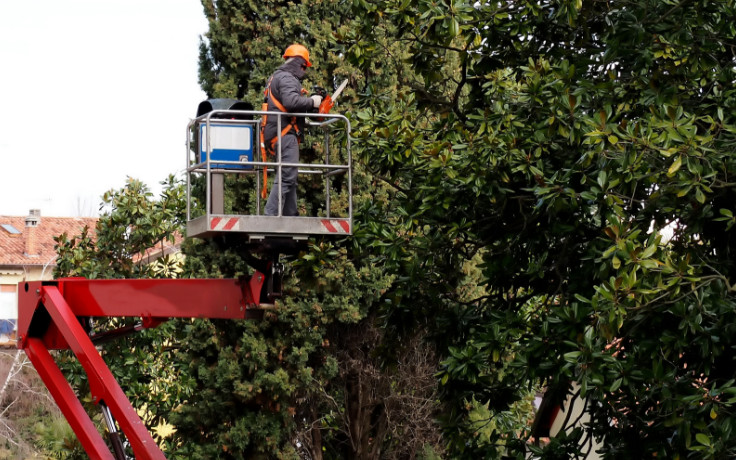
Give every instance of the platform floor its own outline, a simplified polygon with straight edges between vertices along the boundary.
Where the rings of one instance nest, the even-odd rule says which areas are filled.
[[[306,237],[313,235],[352,235],[352,222],[349,218],[303,217],[287,217],[228,215],[209,215],[199,217],[187,222],[187,237],[208,238],[226,233],[243,233],[253,236],[283,236]]]

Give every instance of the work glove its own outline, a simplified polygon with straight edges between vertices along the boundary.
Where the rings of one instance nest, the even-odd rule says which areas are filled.
[[[315,109],[319,108],[320,105],[323,99],[323,97],[319,95],[314,95],[309,98],[311,98],[313,102],[313,106]]]

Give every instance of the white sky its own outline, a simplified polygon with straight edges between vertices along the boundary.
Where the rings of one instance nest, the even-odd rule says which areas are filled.
[[[0,0],[0,215],[26,216],[30,209],[41,209],[41,216],[77,216],[96,215],[104,191],[123,188],[127,175],[142,180],[158,195],[161,181],[171,173],[181,173],[185,165],[185,129],[189,119],[195,116],[198,103],[207,98],[197,84],[199,36],[206,32],[207,25],[200,0]]]

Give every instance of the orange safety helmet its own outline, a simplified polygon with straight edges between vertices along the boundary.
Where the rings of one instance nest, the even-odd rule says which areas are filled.
[[[283,57],[285,59],[292,57],[302,57],[306,62],[307,67],[313,66],[309,60],[309,52],[305,46],[298,44],[291,44],[285,51]]]

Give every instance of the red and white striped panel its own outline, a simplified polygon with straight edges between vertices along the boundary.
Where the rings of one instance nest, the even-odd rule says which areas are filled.
[[[235,231],[239,230],[239,218],[228,218],[212,217],[210,221],[210,230],[221,231]]]
[[[340,220],[322,219],[321,221],[322,227],[330,233],[350,234],[350,223],[345,220]]]

